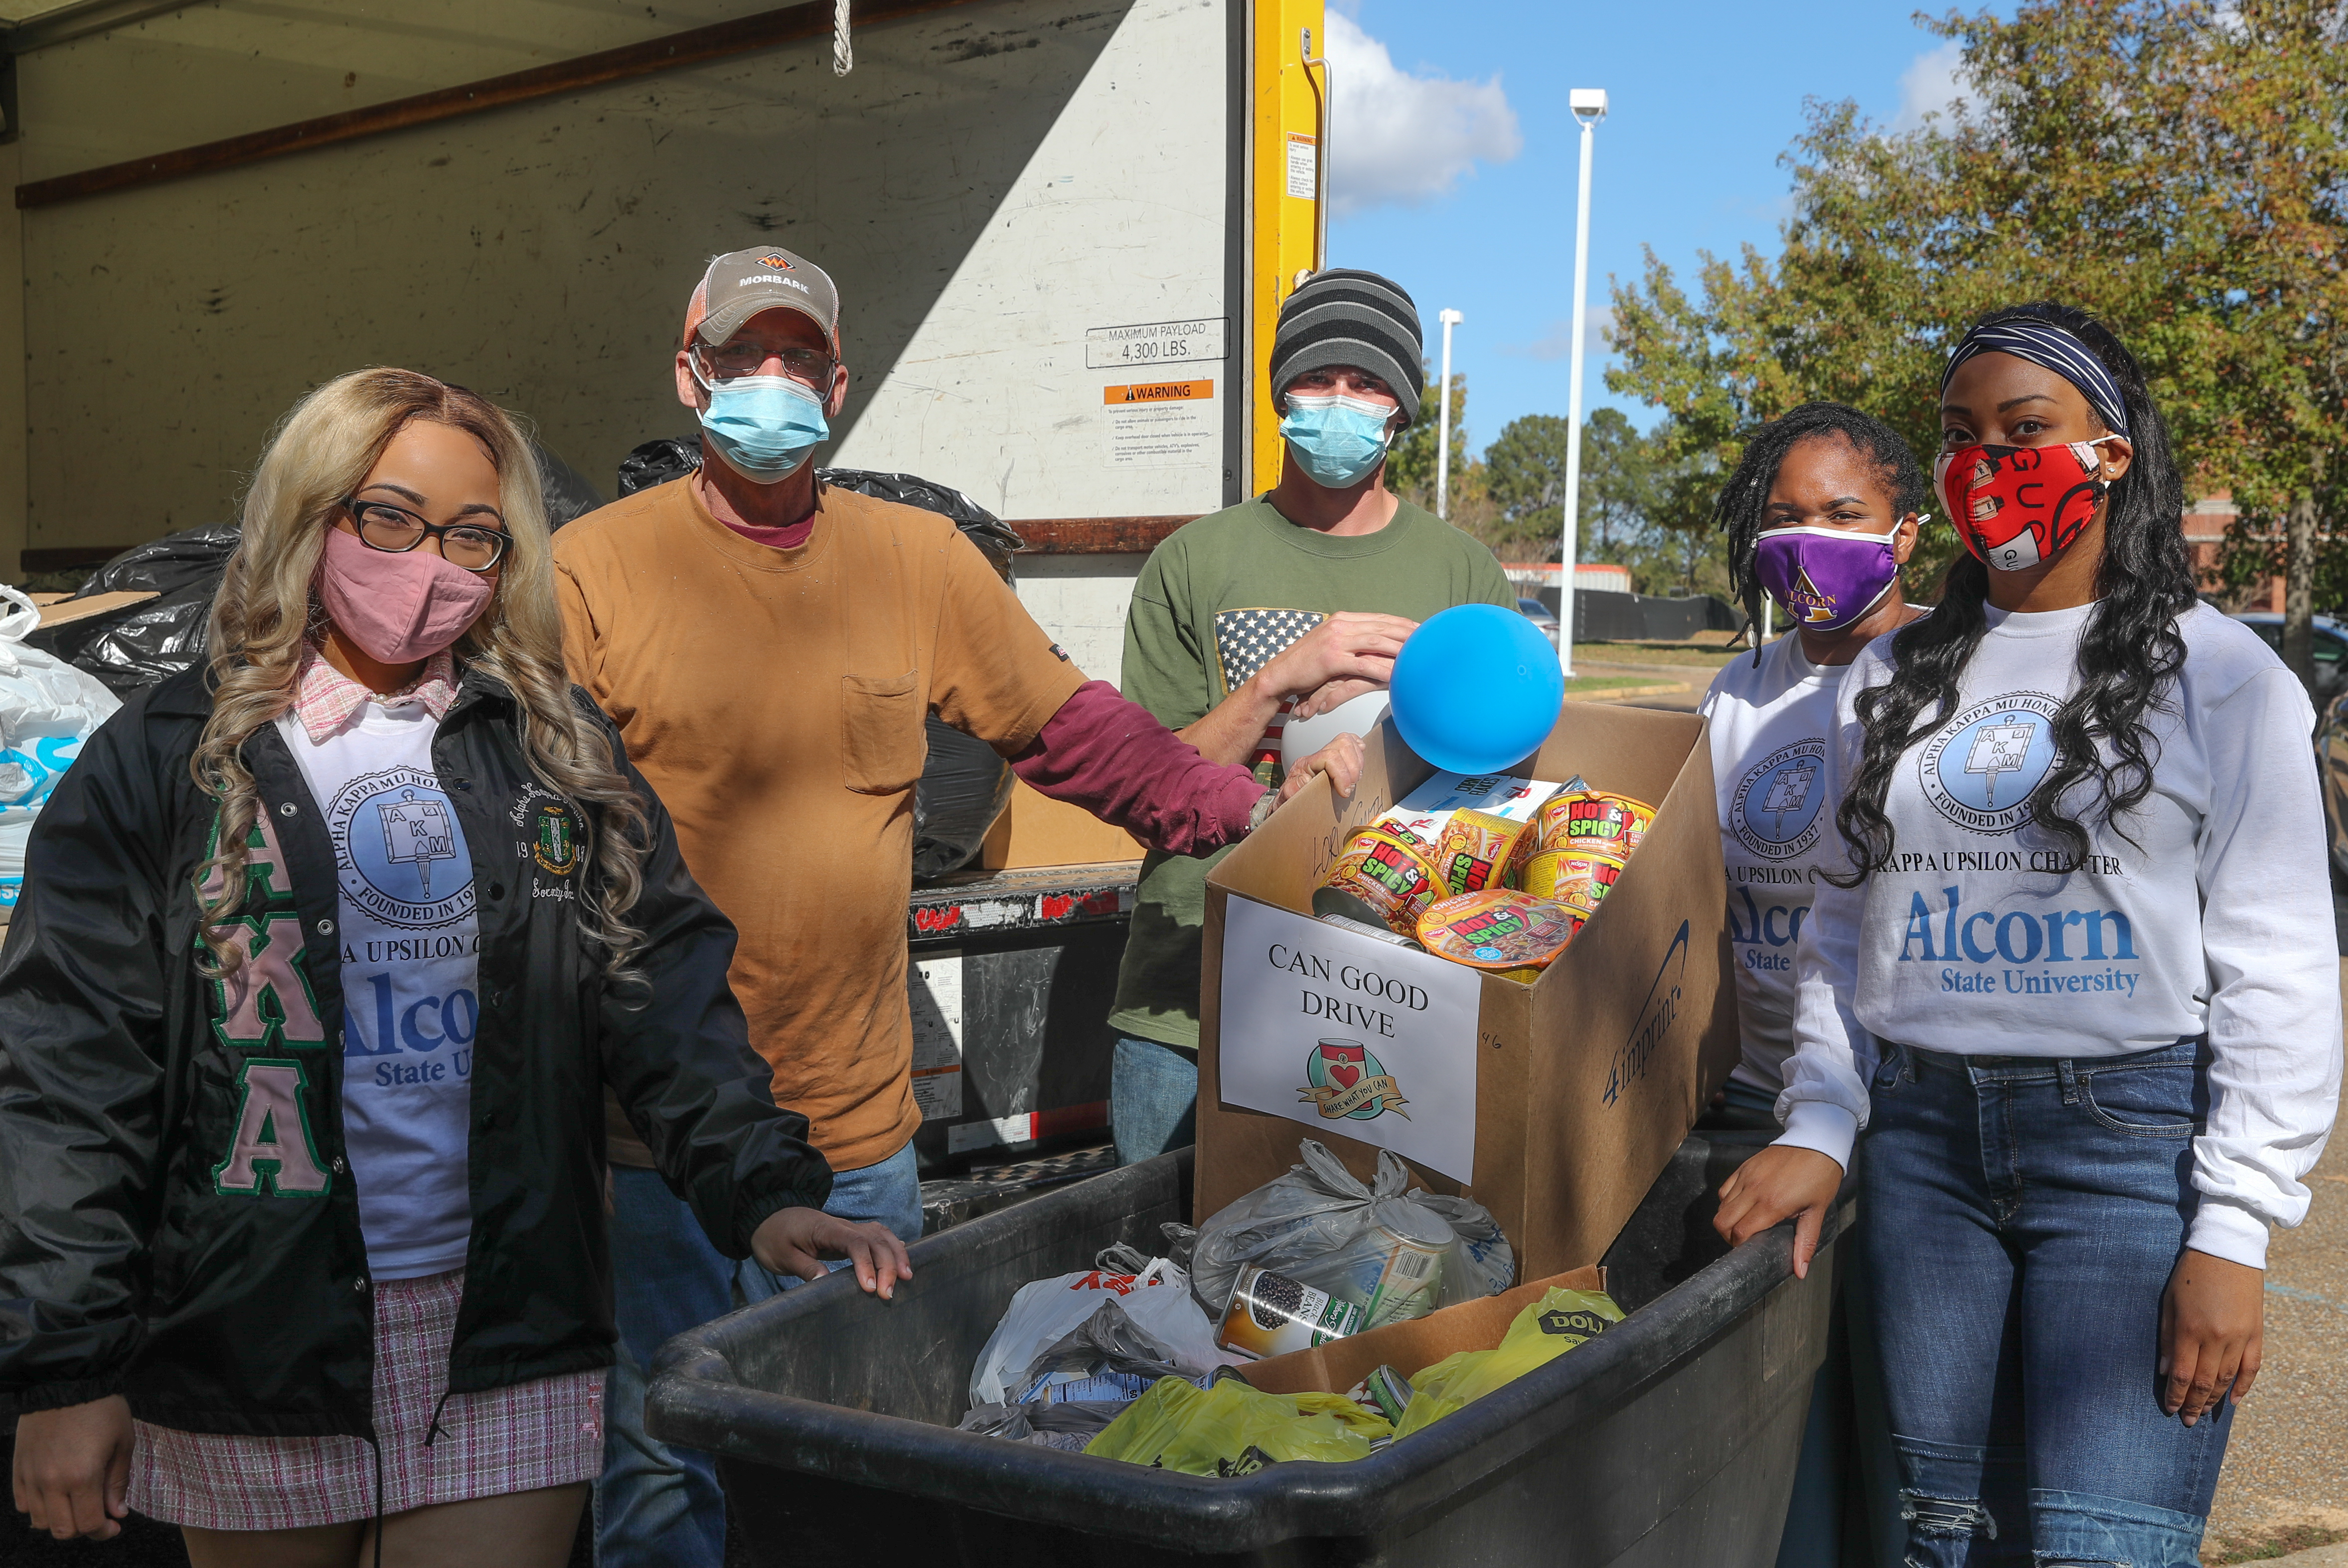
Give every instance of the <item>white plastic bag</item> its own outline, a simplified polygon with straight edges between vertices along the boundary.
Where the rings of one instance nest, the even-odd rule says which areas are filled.
[[[1170,1349],[1178,1365],[1200,1374],[1240,1360],[1213,1343],[1213,1326],[1193,1297],[1185,1273],[1165,1259],[1158,1257],[1138,1274],[1119,1274],[1096,1269],[1029,1283],[1019,1290],[978,1358],[970,1381],[971,1406],[1009,1404],[1018,1391],[1012,1387],[1042,1352],[1088,1319],[1105,1299],[1117,1299],[1130,1320]]]
[[[19,591],[0,583],[0,916],[13,911],[21,891],[26,847],[34,820],[89,735],[121,706],[118,698],[93,676],[22,643],[39,623],[39,610]]]
[[[1409,1171],[1391,1151],[1381,1151],[1374,1184],[1364,1186],[1324,1145],[1309,1139],[1299,1141],[1303,1163],[1223,1208],[1199,1228],[1190,1262],[1194,1291],[1207,1313],[1219,1315],[1229,1302],[1241,1266],[1253,1264],[1366,1306],[1376,1299],[1378,1264],[1395,1253],[1395,1242],[1431,1243],[1442,1250],[1439,1283],[1431,1301],[1423,1295],[1381,1318],[1375,1315],[1369,1326],[1499,1293],[1514,1282],[1513,1251],[1487,1210],[1469,1200],[1436,1196],[1408,1185]]]

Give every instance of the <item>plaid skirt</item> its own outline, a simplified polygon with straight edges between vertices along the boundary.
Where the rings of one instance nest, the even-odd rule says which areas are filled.
[[[377,1283],[375,1293],[374,1417],[381,1448],[382,1513],[387,1516],[418,1507],[592,1480],[602,1465],[604,1370],[599,1369],[448,1398],[429,1447],[425,1442],[447,1385],[447,1363],[465,1276],[460,1270],[419,1278]],[[369,1519],[377,1511],[376,1454],[364,1439],[342,1436],[276,1438],[186,1432],[138,1421],[128,1501],[132,1510],[165,1522],[222,1531],[283,1530]]]

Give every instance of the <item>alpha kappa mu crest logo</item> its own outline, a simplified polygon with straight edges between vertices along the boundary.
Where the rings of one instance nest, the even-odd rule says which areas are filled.
[[[1321,1118],[1370,1120],[1389,1110],[1407,1120],[1409,1116],[1400,1108],[1408,1103],[1382,1063],[1360,1042],[1323,1037],[1306,1059],[1307,1085],[1299,1091],[1301,1099],[1313,1102]]]
[[[558,802],[541,804],[537,810],[532,857],[539,868],[552,875],[567,876],[577,867],[580,850],[579,840],[569,807]]]

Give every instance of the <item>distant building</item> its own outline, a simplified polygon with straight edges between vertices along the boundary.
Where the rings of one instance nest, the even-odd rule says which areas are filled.
[[[2280,613],[2283,607],[2285,579],[2279,575],[2267,579],[2263,583],[2230,593],[2219,591],[2218,570],[2227,535],[2239,520],[2240,511],[2226,491],[2202,497],[2190,505],[2183,517],[2184,534],[2197,583],[2207,593],[2222,601],[2229,612],[2256,611]]]
[[[1601,563],[1576,563],[1574,582],[1576,592],[1600,592],[1632,593],[1633,584],[1628,566]],[[1556,562],[1503,562],[1503,570],[1509,582],[1522,587],[1546,587],[1555,589],[1561,585],[1562,563]]]

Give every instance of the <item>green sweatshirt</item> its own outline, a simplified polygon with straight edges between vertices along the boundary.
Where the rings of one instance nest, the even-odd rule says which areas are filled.
[[[1514,607],[1518,595],[1487,547],[1406,500],[1385,529],[1369,535],[1334,537],[1292,524],[1262,496],[1187,524],[1156,548],[1136,583],[1126,630],[1122,692],[1172,729],[1194,723],[1332,612],[1380,613],[1420,621],[1452,605],[1482,602]],[[1198,860],[1153,852],[1145,861],[1110,1024],[1122,1034],[1192,1049],[1197,1047],[1205,877],[1219,855]],[[1251,756],[1268,785],[1278,777],[1279,717]]]

